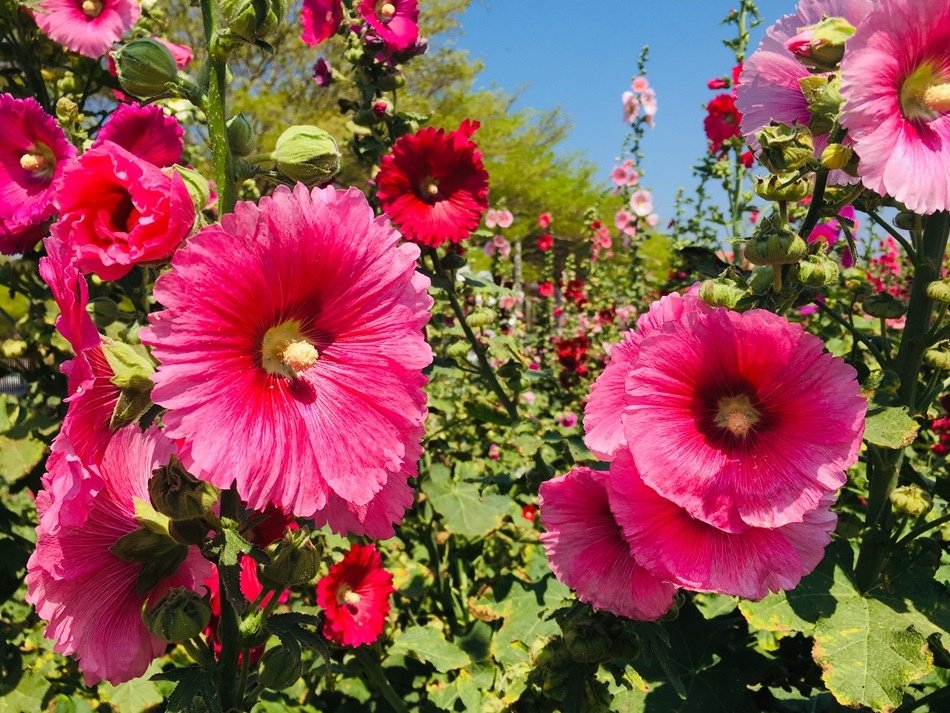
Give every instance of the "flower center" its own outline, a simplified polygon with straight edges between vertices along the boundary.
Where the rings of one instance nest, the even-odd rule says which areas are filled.
[[[304,336],[298,320],[290,320],[269,329],[265,334],[262,343],[262,365],[269,374],[295,378],[315,364],[319,357],[318,349]]]
[[[103,9],[103,4],[102,0],[83,0],[80,6],[85,15],[90,18],[97,18],[101,13]]]
[[[428,177],[422,181],[420,185],[421,197],[425,200],[434,202],[438,198],[440,191],[439,184],[434,178]]]
[[[30,173],[33,178],[40,179],[47,179],[51,177],[54,171],[56,163],[55,157],[50,149],[44,145],[37,145],[20,156],[20,166],[26,171]]]
[[[744,394],[733,396],[723,397],[718,401],[716,414],[714,420],[717,426],[726,430],[736,437],[746,437],[753,427],[761,418],[761,413],[754,407],[750,398]]]
[[[933,65],[925,62],[906,78],[901,87],[900,99],[903,112],[908,119],[915,120],[932,121],[944,114],[950,112],[950,85],[949,78],[935,71]]]
[[[388,23],[394,16],[396,12],[395,6],[390,2],[382,2],[377,4],[377,14],[384,22]]]

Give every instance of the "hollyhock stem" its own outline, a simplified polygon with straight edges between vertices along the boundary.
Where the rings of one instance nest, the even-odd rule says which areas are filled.
[[[228,591],[221,568],[219,568],[219,585],[221,608],[220,622],[218,632],[222,647],[219,664],[219,694],[223,709],[228,712],[233,708],[238,708],[241,703],[237,695],[236,683],[239,677],[238,662],[240,651],[240,632],[237,614],[227,594]],[[221,516],[239,520],[239,500],[236,492],[233,488],[222,492],[221,499]]]
[[[373,651],[368,647],[363,646],[355,648],[354,653],[363,668],[369,683],[380,692],[392,708],[398,713],[409,713],[409,710],[400,696],[392,687],[386,675]]]
[[[933,312],[933,302],[927,295],[928,284],[939,278],[950,232],[950,213],[940,212],[929,216],[926,220],[910,295],[906,322],[894,367],[900,378],[899,399],[913,417],[918,412],[917,387],[924,353],[929,344],[928,336]],[[902,450],[881,451],[871,446],[871,455],[878,454],[877,462],[869,473],[869,497],[866,521],[869,529],[862,542],[855,573],[856,583],[860,591],[865,592],[875,585],[891,549],[888,545],[893,523],[890,516],[890,494],[897,485],[903,454]]]
[[[220,43],[218,21],[215,11],[215,7],[211,0],[201,0],[201,7],[208,53],[208,88],[202,107],[206,115],[209,137],[212,153],[216,187],[219,192],[218,209],[220,215],[231,211],[236,201],[233,160],[228,140],[226,121],[226,66],[227,56]]]

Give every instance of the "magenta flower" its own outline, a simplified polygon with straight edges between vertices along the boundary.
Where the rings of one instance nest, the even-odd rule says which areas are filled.
[[[100,147],[105,141],[109,141],[125,149],[133,155],[158,167],[167,167],[180,162],[184,145],[183,141],[184,129],[174,117],[169,115],[158,105],[143,106],[135,103],[121,105],[113,112],[97,135],[92,148]]]
[[[302,41],[311,46],[316,46],[332,36],[338,29],[343,19],[342,0],[304,0],[301,10]]]
[[[391,51],[401,51],[407,49],[415,44],[419,36],[418,18],[419,13],[417,0],[361,0],[357,8],[358,12]]]
[[[856,461],[861,444],[867,403],[861,395],[854,368],[824,350],[824,342],[781,317],[762,310],[739,313],[720,308],[708,313],[688,312],[644,336],[626,382],[626,404],[623,416],[624,435],[645,484],[696,518],[727,532],[740,533],[751,527],[774,528],[801,521],[806,513],[818,507],[823,497],[844,485],[846,470]]]
[[[387,513],[399,511],[405,498],[395,478],[405,479],[415,466],[426,413],[423,370],[432,360],[422,330],[429,317],[428,280],[414,270],[419,247],[403,243],[385,218],[375,218],[364,196],[356,190],[315,189],[312,193],[299,183],[293,191],[283,186],[257,204],[242,202],[218,224],[201,229],[173,258],[171,271],[159,278],[154,296],[166,309],[150,316],[152,326],[140,333],[160,365],[154,377],[153,401],[169,409],[163,418],[169,437],[183,441],[182,459],[193,474],[225,488],[234,483],[251,508],[260,510],[272,503],[295,515],[309,518],[331,506],[335,496],[359,511],[382,492],[400,502],[375,503]]]
[[[21,253],[33,246],[42,236],[41,225],[53,214],[53,198],[61,183],[65,166],[77,153],[54,118],[44,112],[41,106],[32,98],[18,99],[8,94],[0,94],[0,136],[4,137],[0,145],[0,254]]]
[[[849,41],[842,65],[842,95],[846,101],[841,116],[841,124],[847,128],[859,158],[858,172],[864,185],[877,193],[894,197],[910,210],[924,214],[950,209],[950,108],[950,7],[947,3],[895,0],[877,5]]]
[[[120,279],[138,263],[167,259],[190,232],[195,220],[195,208],[182,178],[175,171],[168,174],[110,141],[104,141],[87,151],[65,171],[62,188],[55,197],[60,219],[51,228],[52,234],[69,246],[81,272],[94,272],[106,280]]]
[[[101,466],[90,466],[91,476],[81,483],[79,488],[98,488],[97,492],[86,490],[84,519],[61,510],[58,527],[52,527],[47,516],[53,506],[50,489],[62,478],[74,478],[66,469],[66,459],[51,459],[43,490],[36,497],[41,520],[37,530],[37,546],[27,565],[27,601],[34,605],[40,617],[47,622],[46,635],[55,641],[54,651],[76,657],[88,686],[105,679],[115,684],[141,676],[153,659],[163,654],[168,643],[150,633],[142,621],[142,609],[146,602],[155,602],[173,586],[198,591],[210,567],[194,546],[172,575],[164,577],[150,591],[140,592],[138,587],[142,564],[121,559],[110,551],[120,538],[139,529],[135,499],[149,503],[148,482],[154,470],[168,462],[174,452],[174,446],[154,427],[143,433],[135,424],[118,432],[107,450]]]
[[[663,497],[643,482],[629,451],[623,449],[612,462],[607,488],[610,507],[637,562],[656,577],[694,591],[719,593],[759,600],[768,593],[791,589],[820,562],[838,518],[828,510],[834,497],[824,495],[816,509],[804,513],[802,521],[771,529],[753,527],[737,533],[723,531],[692,517],[682,508]]]
[[[608,473],[579,466],[565,475],[542,483],[540,487],[541,521],[546,531],[540,536],[552,569],[558,580],[575,591],[579,599],[597,608],[636,620],[655,620],[671,609],[677,587],[651,574],[634,557],[619,525],[611,512],[607,496]]]
[[[53,40],[70,50],[91,58],[101,57],[129,30],[139,17],[141,10],[139,4],[133,0],[41,0],[34,12],[34,18],[39,28]]]

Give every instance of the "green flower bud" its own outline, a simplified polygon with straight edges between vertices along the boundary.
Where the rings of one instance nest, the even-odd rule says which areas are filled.
[[[178,165],[174,165],[173,168],[182,179],[188,191],[197,212],[199,212],[207,206],[210,200],[210,186],[208,181],[201,174],[194,170]]]
[[[279,172],[290,179],[310,185],[328,182],[340,168],[341,155],[336,142],[331,135],[315,126],[297,125],[285,130],[278,139],[273,154]]]
[[[273,546],[270,561],[262,567],[260,582],[275,589],[282,589],[310,582],[317,574],[321,553],[314,545],[310,538],[310,532],[306,527],[285,533],[284,538]]]
[[[266,651],[261,659],[260,664],[259,682],[265,687],[272,690],[282,690],[291,686],[298,681],[302,673],[302,665],[299,651],[283,645],[279,645]]]
[[[931,496],[917,485],[908,485],[895,488],[889,496],[893,507],[899,512],[914,517],[920,517],[927,514],[933,508],[933,502]]]
[[[151,375],[155,372],[151,361],[133,346],[120,342],[111,341],[103,345],[102,352],[114,374],[111,382],[121,390],[110,421],[110,429],[116,430],[135,422],[151,407],[150,393],[152,388]]]
[[[924,361],[928,364],[940,370],[950,370],[950,352],[938,349],[927,349],[924,354]]]
[[[407,83],[404,75],[400,73],[394,73],[382,76],[377,82],[378,88],[383,91],[392,91],[401,88]]]
[[[492,324],[495,320],[496,316],[493,310],[483,307],[474,310],[471,315],[468,316],[467,320],[470,326],[475,327],[484,327]]]
[[[64,127],[71,127],[78,121],[79,115],[79,109],[77,104],[67,97],[61,97],[57,100],[56,107],[56,117],[58,122]]]
[[[755,265],[779,265],[796,263],[807,254],[807,244],[795,231],[791,229],[778,213],[774,213],[762,221],[753,236],[746,242],[744,256],[751,263]]]
[[[902,211],[897,213],[894,220],[894,225],[899,228],[905,230],[913,230],[917,225],[919,218],[915,213],[908,211]]]
[[[248,156],[254,152],[256,147],[256,140],[252,129],[248,121],[242,114],[238,114],[227,121],[227,129],[229,145],[233,155],[240,157]]]
[[[814,173],[799,177],[795,175],[784,174],[778,175],[772,174],[765,177],[755,176],[754,189],[759,196],[769,201],[798,201],[810,195],[814,189]]]
[[[380,122],[380,118],[371,109],[364,109],[356,112],[353,116],[352,120],[357,126],[370,127]]]
[[[763,265],[761,266],[756,266],[750,274],[747,282],[750,292],[755,295],[763,295],[772,287],[774,279],[774,268],[770,265]]]
[[[818,74],[804,77],[799,80],[799,85],[806,100],[811,117],[808,126],[813,135],[825,134],[831,131],[838,117],[843,100],[840,93],[840,79],[835,75]]]
[[[188,547],[176,541],[168,534],[168,518],[158,513],[147,503],[136,498],[135,505],[136,519],[140,528],[120,538],[110,548],[110,552],[121,560],[141,564],[141,569],[136,581],[136,591],[141,594],[148,593],[163,579],[176,573],[188,554]]]
[[[177,85],[178,77],[178,68],[173,57],[167,48],[157,41],[150,39],[136,39],[124,45],[118,50],[112,53],[119,83],[123,91],[140,99],[149,99],[169,92],[169,85]]]
[[[888,319],[896,319],[902,317],[906,312],[907,308],[904,302],[885,292],[871,294],[862,301],[862,307],[866,313],[873,317]]]
[[[872,288],[867,279],[867,274],[865,270],[855,267],[844,269],[844,283],[846,288],[850,291],[857,293],[859,297],[863,295],[869,294]]]
[[[185,520],[171,520],[168,527],[169,535],[177,542],[186,545],[198,545],[204,542],[208,535],[210,529],[207,521],[203,518],[197,518]]]
[[[211,612],[210,607],[206,600],[195,593],[183,588],[173,588],[150,610],[144,611],[148,603],[143,608],[143,618],[151,633],[169,642],[181,642],[198,636],[209,624]]]
[[[945,279],[932,282],[928,284],[926,292],[928,298],[937,302],[944,304],[950,304],[950,279]]]
[[[259,41],[267,41],[274,35],[284,14],[284,5],[283,0],[221,0],[220,5],[225,20],[225,24],[232,34],[249,43],[253,44]]]
[[[446,355],[455,358],[462,358],[466,357],[471,349],[470,344],[466,341],[458,341],[449,345],[446,350]]]
[[[795,36],[790,39],[786,46],[808,67],[825,71],[831,71],[835,69],[843,57],[846,42],[855,32],[855,27],[842,17],[828,17],[813,25],[804,28]]]
[[[188,473],[177,458],[173,458],[167,465],[159,467],[153,472],[148,484],[149,498],[156,511],[174,520],[188,520],[200,518],[210,512],[218,499],[218,490],[211,484],[198,480]]]
[[[829,145],[822,151],[821,158],[821,165],[830,170],[839,169],[844,169],[849,163],[853,157],[853,150],[849,147],[842,144],[834,143]]]
[[[840,269],[836,261],[824,255],[810,255],[796,265],[796,276],[799,282],[806,286],[821,287],[837,283],[840,276]]]
[[[736,308],[737,303],[746,295],[747,291],[728,278],[717,278],[704,281],[700,286],[699,295],[702,300],[713,307],[726,307],[730,309]]]
[[[772,174],[781,174],[794,171],[802,167],[814,157],[814,147],[810,130],[805,126],[796,124],[791,126],[778,123],[773,123],[763,128],[757,137],[761,147],[759,160]]]

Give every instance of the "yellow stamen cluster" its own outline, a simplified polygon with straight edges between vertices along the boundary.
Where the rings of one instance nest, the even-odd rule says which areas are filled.
[[[303,335],[299,321],[291,320],[270,329],[265,333],[261,347],[262,365],[268,373],[289,378],[294,378],[311,367],[318,361],[319,353],[315,346]]]
[[[745,437],[755,424],[760,420],[761,416],[757,409],[753,406],[751,399],[744,393],[736,396],[724,397],[719,400],[715,422],[720,427],[739,437]]]
[[[83,0],[80,6],[85,15],[90,18],[95,18],[99,16],[103,9],[103,4],[102,0]]]

